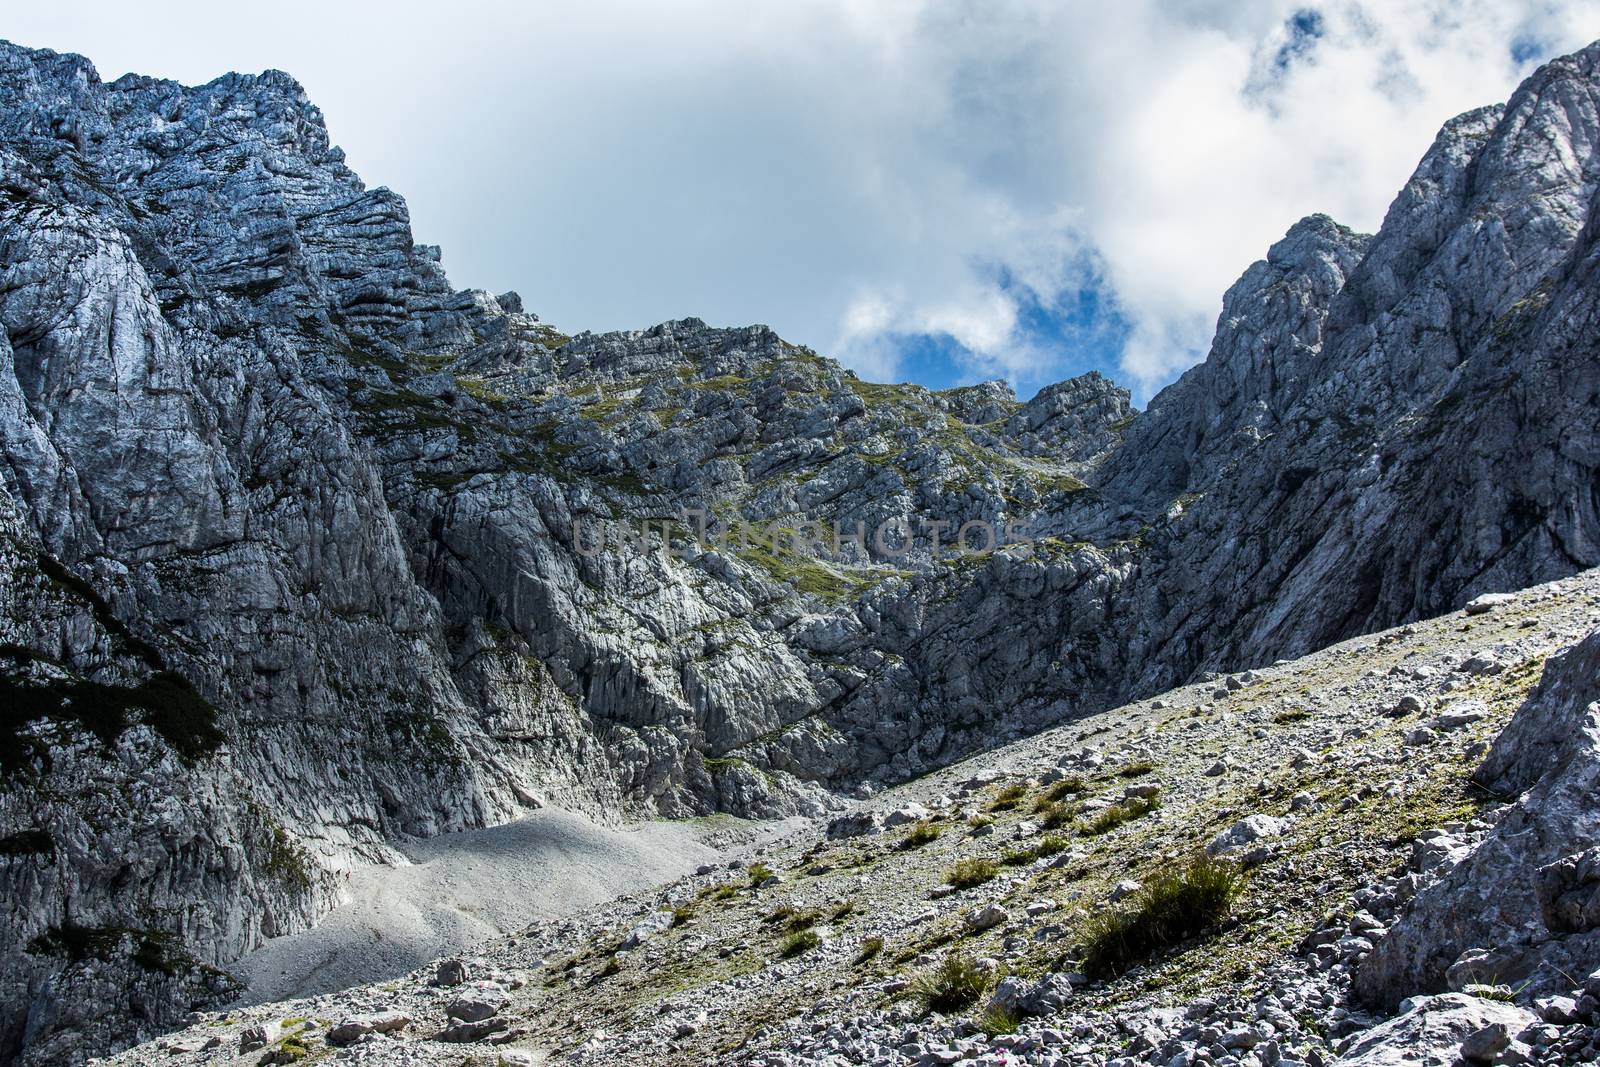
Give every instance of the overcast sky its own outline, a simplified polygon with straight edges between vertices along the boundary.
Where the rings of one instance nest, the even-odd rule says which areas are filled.
[[[1444,119],[1504,98],[1537,63],[1600,38],[1600,0],[1471,0],[1388,2],[981,0],[660,0],[362,5],[281,0],[234,10],[214,2],[15,5],[0,18],[0,34],[22,44],[85,53],[108,80],[130,70],[200,83],[229,70],[287,69],[304,83],[357,172],[408,197],[418,241],[439,244],[455,284],[521,292],[528,308],[564,330],[636,328],[692,314],[717,324],[767,323],[872,377],[940,385],[1006,375],[1022,390],[1095,367],[1133,387],[1141,400],[1204,354],[1225,287],[1299,217],[1318,210],[1370,231]]]

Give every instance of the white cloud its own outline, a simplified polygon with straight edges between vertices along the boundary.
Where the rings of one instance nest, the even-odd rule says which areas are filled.
[[[1418,0],[1414,2],[1127,0],[1111,6],[1024,0],[809,0],[752,6],[747,0],[583,0],[551,4],[392,2],[376,14],[353,6],[283,0],[268,20],[255,11],[234,22],[202,3],[37,5],[8,13],[6,32],[22,43],[87,53],[109,78],[129,68],[198,82],[228,69],[285,68],[301,77],[362,175],[408,195],[419,240],[441,244],[456,283],[522,291],[529,307],[568,329],[634,327],[689,314],[728,324],[763,320],[880,378],[897,374],[895,337],[934,330],[962,342],[972,374],[1003,374],[1034,383],[1084,360],[1020,331],[1018,295],[1033,292],[1044,304],[1096,280],[1131,327],[1120,375],[1145,393],[1203,354],[1225,287],[1299,216],[1321,210],[1356,228],[1371,229],[1444,119],[1506,96],[1535,60],[1600,37],[1598,0]],[[1321,25],[1279,70],[1291,15],[1314,8]]]

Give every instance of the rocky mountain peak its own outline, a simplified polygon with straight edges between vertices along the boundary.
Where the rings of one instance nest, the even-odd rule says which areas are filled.
[[[403,199],[354,176],[300,87],[286,75],[228,76],[197,88],[130,76],[105,86],[85,60],[0,46],[0,558],[0,678],[8,698],[0,837],[30,844],[0,864],[0,888],[21,906],[0,922],[0,1050],[34,1064],[68,1062],[150,1033],[232,990],[220,970],[267,939],[305,929],[330,909],[349,869],[390,858],[410,839],[505,822],[552,802],[597,818],[818,815],[974,752],[1220,671],[1240,671],[1600,564],[1595,418],[1594,60],[1588,51],[1546,67],[1506,105],[1449,124],[1371,238],[1316,215],[1300,222],[1227,292],[1209,357],[1135,414],[1126,391],[1095,373],[1046,387],[1025,404],[999,382],[946,390],[869,382],[765,327],[719,328],[688,318],[637,331],[567,335],[523,309],[521,297],[451,288],[436,248],[416,243]]]

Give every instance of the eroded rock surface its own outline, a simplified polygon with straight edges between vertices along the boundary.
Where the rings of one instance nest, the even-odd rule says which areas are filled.
[[[540,322],[517,295],[452,289],[436,248],[415,243],[403,199],[352,174],[299,85],[279,71],[196,86],[130,75],[107,85],[81,57],[0,47],[0,661],[8,704],[0,810],[0,892],[19,905],[0,920],[0,1052],[56,1063],[149,1035],[229,991],[222,967],[267,937],[304,928],[336,901],[343,870],[392,857],[393,841],[501,822],[549,800],[596,814],[811,813],[1021,734],[1217,671],[1249,668],[1600,563],[1594,193],[1598,48],[1547,64],[1508,102],[1447,124],[1373,237],[1316,216],[1300,222],[1229,290],[1209,358],[1136,415],[1118,386],[1090,374],[1021,403],[998,383],[942,392],[868,383],[760,326],[718,330],[691,318],[639,332],[569,337]],[[814,552],[723,537],[745,522],[868,531]],[[622,548],[588,553],[583,535],[619,534],[659,519],[677,557]],[[970,522],[1024,530],[1028,545],[951,550],[951,534]]]
[[[1538,688],[1494,744],[1475,777],[1489,789],[1518,799],[1486,840],[1433,870],[1434,880],[1421,890],[1405,918],[1382,940],[1360,974],[1360,988],[1368,996],[1388,1004],[1417,992],[1500,984],[1517,991],[1524,1004],[1544,995],[1565,994],[1600,967],[1600,824],[1595,819],[1596,798],[1600,796],[1600,633],[1596,633],[1551,663]]]

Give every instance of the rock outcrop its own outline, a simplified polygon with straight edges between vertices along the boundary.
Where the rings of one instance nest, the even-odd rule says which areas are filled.
[[[191,87],[132,75],[106,85],[83,58],[0,44],[0,532],[0,677],[7,693],[0,891],[21,905],[0,920],[0,1054],[58,1063],[157,1030],[229,989],[221,968],[264,937],[304,927],[337,899],[342,869],[387,858],[392,840],[494,823],[549,799],[597,813],[820,812],[839,793],[909,776],[982,746],[1216,670],[1250,667],[1600,563],[1596,244],[1598,47],[1546,65],[1509,102],[1448,124],[1373,238],[1304,219],[1229,291],[1209,358],[1134,416],[1127,393],[1095,374],[1049,388],[1025,405],[997,383],[946,392],[868,383],[762,327],[717,330],[691,318],[640,332],[566,337],[524,310],[520,296],[451,289],[435,247],[415,244],[403,199],[352,174],[299,85],[279,71]]]
[[[1369,998],[1387,1005],[1414,994],[1485,985],[1505,985],[1527,1004],[1542,996],[1564,995],[1600,969],[1600,828],[1593,813],[1600,790],[1600,632],[1550,662],[1537,689],[1499,737],[1475,776],[1489,791],[1517,799],[1488,838],[1433,872],[1433,880],[1419,891],[1408,913],[1378,944],[1358,975],[1358,989]]]

